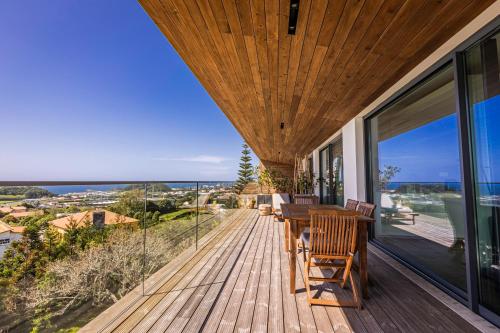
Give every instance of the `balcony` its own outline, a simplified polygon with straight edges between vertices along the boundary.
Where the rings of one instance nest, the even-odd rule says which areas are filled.
[[[271,216],[260,217],[256,210],[240,209],[217,228],[200,240],[198,250],[194,253],[187,251],[146,280],[143,287],[138,287],[82,328],[81,332],[213,332],[217,331],[296,332],[478,332],[498,331],[495,327],[476,315],[444,293],[373,246],[369,245],[369,298],[363,300],[363,310],[308,305],[302,276],[303,262],[298,260],[296,288],[295,296],[289,292],[289,264],[288,257],[283,248],[284,231],[282,223],[274,220]],[[331,285],[323,285],[318,291],[325,297],[345,297],[350,292]]]

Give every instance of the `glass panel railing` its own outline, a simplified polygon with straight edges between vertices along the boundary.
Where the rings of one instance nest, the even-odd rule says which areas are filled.
[[[237,198],[231,189],[231,185],[213,182],[199,183],[195,182],[137,183],[107,183],[48,185],[36,183],[31,186],[0,186],[0,331],[19,332],[54,332],[72,329],[77,330],[136,287],[144,293],[148,292],[143,282],[184,251],[194,252],[199,245],[204,244],[206,237],[237,210]]]

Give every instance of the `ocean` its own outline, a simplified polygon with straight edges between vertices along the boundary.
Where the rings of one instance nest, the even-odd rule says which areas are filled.
[[[462,182],[391,182],[387,184],[387,189],[393,190],[397,190],[404,186],[409,190],[413,189],[418,192],[418,187],[434,186],[438,186],[443,187],[446,191],[459,192],[462,190]],[[493,183],[478,183],[480,195],[496,195],[500,196],[500,183],[495,182]]]
[[[127,184],[114,184],[112,185],[75,185],[53,186],[39,186],[55,194],[60,195],[71,193],[75,193],[93,191],[105,191],[120,190],[130,185]],[[164,183],[172,188],[183,189],[196,189],[196,183]],[[232,186],[235,182],[216,182],[212,183],[200,183],[199,185],[201,189],[205,185],[214,185],[219,184],[227,186]]]

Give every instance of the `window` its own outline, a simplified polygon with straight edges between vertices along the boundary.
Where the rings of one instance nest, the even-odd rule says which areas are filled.
[[[408,92],[387,108],[369,119],[371,161],[370,166],[373,192],[371,197],[377,206],[375,230],[375,238],[382,246],[464,296],[467,288],[464,231],[465,225],[462,192],[458,126],[455,97],[453,66],[450,63],[412,90]]]
[[[343,186],[344,186],[343,177],[343,157],[342,138],[339,138],[322,150],[320,152],[320,195],[321,203],[326,204],[344,205],[344,200],[343,195],[344,191]]]

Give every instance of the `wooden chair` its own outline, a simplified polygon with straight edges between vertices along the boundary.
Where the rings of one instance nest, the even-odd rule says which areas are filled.
[[[321,305],[342,306],[361,308],[361,302],[357,285],[351,273],[351,269],[355,253],[357,249],[358,225],[357,217],[359,213],[352,211],[340,211],[328,209],[309,209],[311,216],[310,233],[303,232],[301,236],[303,249],[309,248],[308,255],[304,255],[305,263],[305,269],[304,276],[308,303]],[[310,281],[333,282],[339,284],[343,289],[348,278],[354,295],[352,301],[314,298],[311,295]],[[311,267],[328,268],[337,268],[332,277],[318,277],[311,275]],[[340,272],[343,274],[336,274]]]
[[[368,217],[373,217],[373,214],[376,207],[376,205],[364,202],[360,202],[356,210],[362,215]]]
[[[314,195],[297,194],[295,195],[294,196],[294,203],[297,204],[302,204],[315,205],[319,204],[319,197]]]
[[[319,203],[319,197],[311,194],[297,194],[295,195],[294,196],[294,203],[297,204],[314,205],[318,205]],[[302,248],[301,242],[298,239],[297,244],[298,242],[298,249]],[[288,225],[284,226],[287,227],[291,227]]]
[[[359,201],[351,199],[348,199],[345,205],[345,208],[349,210],[355,211],[356,210],[359,203]]]

